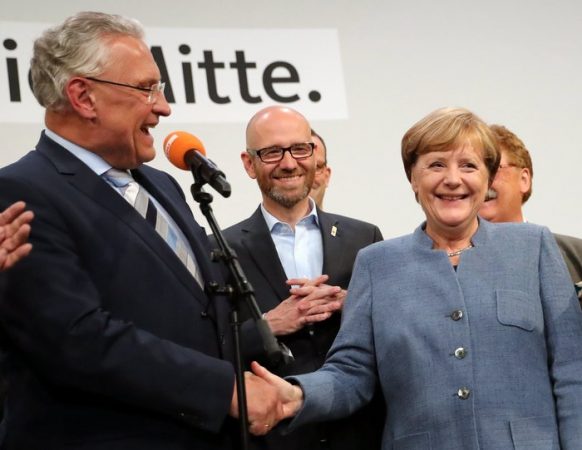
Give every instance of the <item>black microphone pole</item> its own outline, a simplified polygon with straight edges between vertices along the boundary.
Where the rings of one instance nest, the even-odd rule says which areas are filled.
[[[233,285],[220,286],[215,282],[208,283],[209,290],[214,293],[228,295],[233,301],[230,315],[235,347],[235,373],[236,377],[240,427],[241,446],[242,450],[248,450],[249,446],[249,426],[241,344],[240,337],[240,323],[238,315],[241,301],[246,301],[262,339],[264,349],[270,362],[274,365],[280,362],[284,357],[282,350],[261,313],[256,301],[252,287],[246,278],[235,253],[227,243],[215,218],[210,204],[213,200],[212,194],[206,192],[201,188],[209,180],[201,180],[196,171],[192,170],[196,182],[191,187],[191,192],[195,201],[199,204],[201,210],[208,222],[218,245],[220,251],[212,253],[214,257],[225,263],[230,273]]]

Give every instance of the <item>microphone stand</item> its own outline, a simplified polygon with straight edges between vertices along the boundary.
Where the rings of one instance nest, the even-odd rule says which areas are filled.
[[[241,444],[242,450],[247,450],[249,435],[248,429],[249,425],[241,346],[239,313],[241,301],[245,300],[262,339],[264,349],[270,362],[274,365],[280,362],[285,357],[278,343],[264,319],[256,302],[252,287],[246,278],[235,253],[227,243],[215,218],[210,204],[213,200],[213,196],[202,189],[205,182],[197,177],[196,171],[192,170],[196,182],[191,187],[191,192],[195,201],[199,204],[201,210],[208,222],[219,247],[219,251],[214,251],[212,256],[213,260],[222,260],[229,270],[233,285],[220,286],[215,282],[209,282],[208,287],[211,293],[223,295],[227,295],[233,301],[230,316],[231,325],[233,332],[235,351],[235,372],[237,389]]]

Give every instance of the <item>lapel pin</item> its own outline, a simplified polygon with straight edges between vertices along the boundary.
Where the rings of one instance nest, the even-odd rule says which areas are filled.
[[[331,229],[331,236],[335,237],[337,233],[337,228],[334,224]]]

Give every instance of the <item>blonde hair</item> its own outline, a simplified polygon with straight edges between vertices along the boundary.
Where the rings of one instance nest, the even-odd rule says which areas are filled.
[[[533,169],[531,157],[529,152],[522,141],[512,132],[502,125],[491,125],[490,128],[496,138],[501,151],[506,154],[511,164],[523,169],[524,168],[528,169],[530,174],[530,180],[533,180]],[[528,191],[522,195],[522,204],[526,202],[530,197],[532,193],[532,187],[533,183],[530,183],[530,187]]]
[[[489,184],[491,184],[497,171],[501,157],[496,140],[492,132],[485,122],[467,109],[446,107],[434,111],[413,125],[403,136],[401,146],[401,154],[407,178],[410,182],[412,169],[419,156],[431,152],[452,150],[456,145],[468,141],[477,149],[481,149],[484,161],[489,174]]]

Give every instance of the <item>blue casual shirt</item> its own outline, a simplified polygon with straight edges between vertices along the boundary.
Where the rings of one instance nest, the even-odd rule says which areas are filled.
[[[295,225],[295,231],[289,224],[280,221],[272,215],[261,205],[261,210],[268,227],[287,278],[314,278],[322,274],[323,266],[323,245],[315,203],[310,197],[310,212]]]

